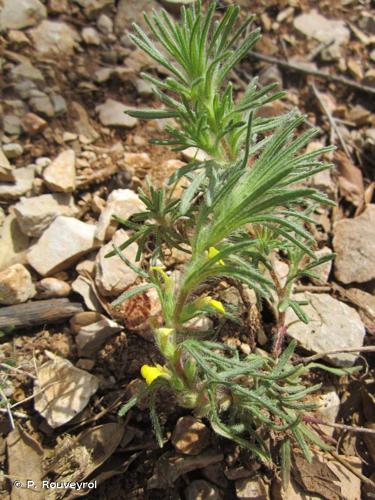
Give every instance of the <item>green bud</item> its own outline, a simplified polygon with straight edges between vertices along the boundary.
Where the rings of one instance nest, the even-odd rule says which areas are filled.
[[[155,336],[157,345],[160,351],[164,356],[165,358],[170,360],[174,358],[175,352],[175,342],[174,329],[170,328],[160,328],[155,331]]]

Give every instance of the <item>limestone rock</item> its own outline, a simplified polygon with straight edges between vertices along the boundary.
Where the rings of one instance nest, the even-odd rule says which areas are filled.
[[[72,55],[77,42],[79,38],[77,32],[69,25],[63,22],[45,20],[40,23],[39,26],[30,30],[30,34],[36,50],[40,55],[52,57],[57,56],[59,57]]]
[[[80,257],[90,251],[94,246],[94,240],[95,226],[83,222],[71,217],[59,216],[52,223],[32,248],[28,254],[28,261],[33,268],[40,274],[44,276],[50,275],[67,268]]]
[[[11,76],[12,80],[16,82],[20,81],[21,82],[25,80],[29,80],[36,83],[44,83],[44,77],[41,71],[37,68],[32,65],[30,61],[28,61],[19,64],[13,68],[11,72]]]
[[[102,43],[101,42],[100,36],[96,29],[95,29],[91,27],[84,27],[81,33],[82,38],[87,45],[94,45],[98,46]]]
[[[18,168],[14,170],[15,183],[0,183],[0,200],[15,200],[28,192],[32,189],[34,177],[34,169],[33,165],[28,167]]]
[[[90,122],[89,116],[83,106],[77,102],[73,101],[70,106],[70,112],[72,116],[75,131],[81,136],[83,136],[89,141],[87,142],[92,142],[98,139],[99,135],[93,127]]]
[[[235,482],[236,498],[243,500],[266,500],[269,498],[268,491],[268,487],[262,480],[259,476],[257,477],[245,478],[236,480]]]
[[[71,216],[75,214],[77,210],[74,204],[74,200],[70,194],[60,193],[55,194],[46,194],[29,198],[22,198],[14,207],[14,211],[21,229],[25,234],[31,237],[39,237],[57,216],[62,215]]]
[[[98,19],[97,22],[97,27],[100,32],[106,35],[113,33],[113,22],[111,18],[105,14],[101,14]]]
[[[111,242],[102,247],[97,256],[96,265],[96,273],[95,282],[100,292],[105,296],[117,296],[134,283],[138,275],[131,269],[116,255],[107,259],[104,256],[113,250],[113,244],[119,246],[128,239],[127,233],[123,230],[117,230]],[[123,251],[123,255],[131,262],[136,264],[135,259],[138,248],[137,244],[133,243]]]
[[[316,416],[317,416],[329,424],[334,424],[338,415],[340,408],[340,399],[334,387],[326,387],[317,397],[317,402],[318,407],[316,411]],[[325,425],[321,425],[323,432],[328,435],[333,436],[334,428]]]
[[[22,127],[25,133],[29,134],[30,135],[34,135],[38,133],[46,127],[47,123],[44,119],[37,115],[37,114],[29,112],[23,117],[22,122]]]
[[[288,309],[286,315],[286,323],[288,326],[288,335],[298,341],[302,347],[315,353],[322,353],[327,351],[336,350],[344,348],[362,347],[365,334],[365,329],[359,315],[356,310],[326,294],[305,293],[295,295],[296,300],[306,300],[309,304],[301,307],[311,320],[307,325],[300,321],[292,310]],[[338,354],[327,355],[326,358],[330,363],[336,366],[352,366],[358,357],[358,353],[342,353]]]
[[[373,204],[368,206],[360,216],[353,219],[344,219],[337,222],[334,226],[333,248],[336,253],[335,264],[335,275],[338,280],[345,284],[354,283],[364,283],[375,278],[375,205]]]
[[[113,191],[109,196],[106,205],[99,218],[95,235],[96,238],[101,241],[106,240],[107,232],[110,226],[117,227],[117,223],[112,218],[113,214],[125,219],[136,213],[145,210],[145,206],[134,191],[127,189],[119,189]]]
[[[91,311],[102,311],[102,306],[97,297],[95,289],[92,280],[87,277],[83,275],[79,275],[72,283],[72,289],[77,293],[81,295],[87,308]]]
[[[23,148],[21,144],[15,143],[9,143],[3,145],[3,152],[5,155],[7,159],[13,159],[18,157],[22,155],[23,153]],[[1,157],[1,153],[0,151],[0,155]],[[0,163],[1,165],[1,161],[0,159]],[[1,166],[0,169],[1,171]]]
[[[139,0],[135,2],[130,2],[127,0],[120,0],[117,4],[115,20],[114,21],[115,32],[119,35],[122,35],[126,30],[130,30],[133,22],[141,23],[141,25],[144,23],[142,13],[145,11],[150,11],[154,8],[160,7],[160,4],[154,0]]]
[[[198,455],[210,445],[210,431],[203,423],[194,417],[190,416],[185,417],[182,417],[178,420],[172,435],[171,441],[176,450],[176,451],[189,455]]]
[[[320,278],[318,279],[313,278],[312,281],[314,284],[321,285],[327,283],[332,267],[332,260],[330,260],[313,269],[312,272]],[[326,246],[314,253],[319,258],[329,255],[332,255],[332,250]]]
[[[29,100],[29,104],[32,110],[37,114],[47,117],[54,117],[54,109],[53,105],[49,96],[43,93],[38,91],[36,95]]]
[[[36,284],[37,294],[37,299],[43,299],[56,298],[67,297],[70,295],[71,289],[70,285],[66,282],[56,278],[52,277],[48,277],[43,279]]]
[[[32,279],[30,274],[26,267],[21,264],[14,264],[14,265],[0,272],[0,304],[9,305],[17,304],[25,302],[35,295],[35,288],[32,282]]]
[[[16,135],[16,136],[20,135],[22,129],[21,126],[21,119],[17,116],[9,114],[3,116],[3,128],[5,133],[9,135]]]
[[[337,187],[330,174],[329,170],[325,170],[316,174],[311,178],[311,182],[312,186],[321,191],[325,193],[331,200],[335,199],[337,192]]]
[[[44,181],[51,190],[59,192],[70,192],[74,190],[75,186],[75,178],[76,174],[75,167],[75,154],[73,149],[62,151],[53,162],[44,170],[43,175]]]
[[[339,46],[347,44],[350,39],[350,32],[344,20],[331,20],[326,18],[319,14],[316,10],[313,10],[308,13],[302,14],[298,16],[294,19],[294,27],[303,34],[309,38],[313,38],[322,43],[328,43],[334,40],[334,44]]]
[[[114,4],[114,0],[74,0],[74,2],[81,6],[86,14],[89,15],[97,11],[102,9],[108,5]]]
[[[9,162],[7,157],[4,153],[2,149],[0,147],[0,182],[11,182],[15,181],[14,169]]]
[[[83,327],[99,321],[104,318],[100,313],[91,311],[84,311],[75,314],[70,320],[70,328],[73,334],[78,334],[81,328]]]
[[[10,213],[5,219],[0,230],[0,270],[1,270],[15,263],[26,263],[26,252],[29,246],[29,239],[21,230],[14,214]]]
[[[38,0],[4,0],[4,4],[0,12],[0,31],[11,29],[17,30],[36,25],[40,21],[45,18],[47,14],[46,7]]]
[[[53,107],[54,111],[54,115],[59,116],[67,113],[67,105],[66,101],[64,97],[60,95],[53,95],[51,96],[51,100]]]
[[[81,327],[76,337],[76,341],[78,348],[78,356],[93,357],[106,341],[115,334],[121,331],[124,328],[113,321],[102,315],[101,320]]]
[[[51,358],[39,368],[36,380],[34,386],[35,397],[34,402],[35,409],[44,417],[52,428],[56,428],[68,422],[85,408],[90,398],[97,390],[99,385],[96,377],[86,372],[75,367],[66,359],[61,358],[49,352],[47,357]]]
[[[99,118],[101,122],[104,126],[112,126],[128,128],[132,128],[138,123],[138,119],[131,117],[124,112],[129,107],[118,101],[111,99],[107,99],[104,103],[96,107],[96,110],[99,114]]]

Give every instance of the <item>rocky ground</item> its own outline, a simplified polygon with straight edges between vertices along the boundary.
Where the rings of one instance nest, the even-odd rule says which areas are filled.
[[[204,423],[163,400],[161,411],[168,442],[161,451],[155,443],[147,413],[141,404],[125,419],[116,415],[121,405],[139,386],[139,368],[144,362],[157,361],[146,319],[158,312],[157,300],[150,294],[125,304],[120,312],[110,306],[111,301],[136,282],[136,275],[116,257],[104,260],[104,255],[127,235],[112,219],[113,213],[125,218],[143,208],[136,192],[148,175],[156,187],[191,155],[190,150],[177,155],[166,148],[148,145],[150,137],[163,137],[164,122],[144,123],[123,113],[125,106],[156,106],[149,84],[139,78],[143,69],[163,75],[163,71],[130,43],[128,33],[133,21],[142,22],[141,11],[160,7],[158,0],[3,0],[0,22],[2,80],[0,170],[0,397],[0,459],[6,478],[1,484],[1,498],[72,498],[73,492],[34,492],[10,487],[11,479],[97,480],[97,490],[85,493],[88,498],[142,498],[229,499],[281,498],[280,484],[271,473],[231,443],[218,439]],[[233,75],[236,91],[241,93],[252,75],[259,74],[261,86],[277,80],[288,92],[286,99],[266,106],[262,113],[273,115],[298,106],[321,131],[310,149],[334,142],[338,148],[328,159],[335,163],[333,171],[320,173],[311,182],[337,202],[336,209],[318,209],[316,235],[321,253],[337,253],[334,264],[320,268],[321,281],[300,283],[295,291],[308,299],[307,312],[312,320],[307,327],[288,314],[289,334],[298,340],[301,352],[316,354],[328,351],[372,346],[375,333],[375,211],[373,200],[375,155],[375,13],[368,0],[303,0],[239,1],[245,14],[253,10],[265,36]],[[331,459],[318,455],[311,466],[299,458],[294,465],[292,484],[281,497],[291,499],[314,498],[345,499],[374,498],[375,490],[368,481],[375,463],[375,437],[326,428],[335,441],[339,458]],[[375,414],[373,357],[364,350],[361,356],[356,352],[332,353],[327,360],[337,366],[361,363],[365,369],[352,379],[326,377],[320,398],[321,414],[326,421],[375,427]],[[245,311],[236,288],[224,282],[218,288],[222,300],[250,316],[259,346],[268,346],[273,321],[270,312],[260,317],[255,305]],[[248,332],[229,326],[223,340],[249,353]],[[170,271],[183,266],[183,256],[176,252],[170,256]],[[281,279],[286,273],[284,261],[274,262]],[[134,261],[137,249],[135,243],[127,249],[127,257]],[[342,455],[352,464],[352,471],[345,469],[339,460]],[[328,77],[312,77],[315,71],[323,71]],[[162,0],[169,9],[173,1]]]

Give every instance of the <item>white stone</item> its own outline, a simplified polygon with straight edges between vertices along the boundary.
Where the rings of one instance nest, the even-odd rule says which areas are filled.
[[[333,20],[327,19],[321,15],[315,10],[313,10],[308,13],[297,16],[294,20],[294,27],[309,38],[313,38],[323,43],[328,43],[333,39],[335,45],[344,45],[348,43],[350,39],[350,32],[344,20]]]
[[[76,140],[78,137],[78,135],[74,133],[68,132],[64,132],[63,135],[63,141],[66,142],[70,142]]]
[[[89,357],[94,356],[107,340],[115,334],[121,331],[124,328],[113,321],[103,316],[101,320],[81,327],[75,339],[78,347],[78,356]]]
[[[286,312],[286,324],[288,328],[288,335],[298,341],[302,347],[315,353],[323,353],[329,351],[350,348],[362,347],[365,334],[365,329],[359,315],[356,310],[326,294],[304,293],[306,294],[296,294],[294,298],[297,300],[306,300],[309,304],[301,307],[310,319],[307,325],[301,322],[290,308]],[[325,357],[330,363],[336,366],[352,366],[358,357],[358,353],[341,353],[337,354],[332,354]]]
[[[317,396],[317,403],[318,407],[314,415],[318,417],[328,424],[334,424],[338,415],[340,408],[340,399],[334,387],[325,387],[323,391]],[[329,426],[321,425],[323,432],[328,435],[333,436],[334,428]]]
[[[128,239],[128,234],[123,230],[117,230],[111,242],[102,247],[97,256],[96,265],[96,273],[95,282],[100,292],[105,296],[117,296],[134,283],[138,275],[122,261],[118,255],[107,258],[104,256],[113,250],[113,243],[118,247]],[[123,251],[123,254],[131,263],[136,264],[135,258],[137,253],[138,247],[137,243],[133,243]]]
[[[56,158],[43,172],[43,177],[46,184],[51,190],[59,192],[70,192],[74,190],[75,186],[75,178],[76,174],[75,163],[75,155],[74,150],[70,149],[62,152]]]
[[[90,14],[103,8],[108,5],[114,4],[114,0],[72,0],[76,3],[81,6],[84,10],[86,14]]]
[[[116,215],[124,219],[128,219],[131,215],[145,210],[145,206],[136,193],[128,189],[119,189],[114,191],[109,195],[106,206],[99,217],[95,236],[98,240],[102,241],[106,240],[108,235],[107,232],[111,225],[115,227],[117,226],[117,222],[112,219],[112,215]]]
[[[210,158],[208,154],[202,150],[194,147],[188,147],[181,152],[183,156],[184,160],[189,161],[187,162],[193,161],[202,162],[206,161]]]
[[[60,193],[54,194],[46,194],[35,197],[27,198],[22,198],[14,207],[14,211],[21,229],[25,234],[31,237],[39,237],[57,216],[62,215],[71,216],[77,214],[77,208],[75,207],[73,198],[70,194]]]
[[[17,81],[29,80],[38,83],[44,83],[44,77],[41,71],[37,68],[32,65],[30,61],[25,62],[21,63],[13,68],[11,72],[11,76],[12,80]]]
[[[14,265],[0,272],[0,304],[9,305],[17,304],[25,302],[35,295],[35,290],[30,273],[22,264],[14,264]]]
[[[38,0],[4,0],[3,6],[0,10],[0,31],[11,29],[21,29],[35,25],[44,18],[46,17],[47,13],[46,7]]]
[[[334,200],[336,196],[337,190],[337,185],[333,180],[330,174],[330,170],[324,170],[314,175],[311,179],[311,185],[317,189],[325,193],[330,199]]]
[[[76,45],[79,37],[76,31],[69,25],[63,22],[43,20],[37,28],[30,29],[30,33],[36,50],[40,55],[53,57],[58,56],[69,56],[73,54]]]
[[[100,36],[97,30],[91,27],[86,27],[82,29],[81,35],[84,41],[87,45],[95,45],[100,46],[101,42]]]
[[[6,157],[9,159],[17,158],[23,154],[23,146],[17,143],[9,143],[3,145],[3,151]]]
[[[369,205],[364,212],[359,216],[353,219],[344,219],[335,223],[334,230],[333,246],[336,256],[334,265],[336,278],[344,284],[355,283],[365,283],[375,278],[375,204]]]
[[[34,175],[34,169],[33,165],[28,167],[18,168],[14,170],[15,183],[0,183],[0,200],[14,200],[25,194],[31,190],[33,185]]]
[[[66,282],[56,278],[52,277],[44,278],[36,284],[37,294],[37,299],[57,298],[70,296],[71,289],[70,285]]]
[[[321,285],[327,283],[332,267],[332,260],[328,260],[328,261],[314,268],[312,271],[315,274],[320,278],[318,279],[312,278],[312,282],[318,285]],[[315,252],[316,257],[320,258],[325,256],[332,255],[332,250],[326,246],[321,249]]]
[[[26,263],[26,252],[29,246],[29,238],[20,230],[19,225],[12,211],[4,220],[0,230],[0,270],[1,270],[15,263]]]
[[[0,147],[0,182],[11,182],[15,181],[14,168],[9,162],[7,157],[4,153],[2,149]]]
[[[256,477],[237,479],[235,482],[236,498],[240,500],[265,500],[269,498],[268,491],[268,486],[262,481],[261,477],[254,476]]]
[[[47,355],[51,359],[38,368],[37,378],[34,384],[34,392],[36,395],[34,399],[34,404],[35,408],[47,421],[52,428],[56,428],[68,422],[85,408],[91,396],[97,391],[99,384],[97,378],[83,370],[74,367],[70,361],[59,357],[47,351]]]
[[[72,283],[72,287],[73,291],[81,295],[84,301],[87,308],[91,311],[101,311],[102,307],[96,295],[92,280],[87,277],[83,275],[79,275]]]
[[[111,18],[105,14],[101,14],[98,19],[97,22],[97,26],[98,30],[104,34],[109,34],[113,33],[113,22]]]
[[[29,264],[42,276],[50,275],[67,268],[76,261],[83,255],[89,252],[94,246],[94,240],[95,226],[83,222],[71,217],[59,216],[52,223],[42,235],[36,244],[32,247],[27,256]]]
[[[119,127],[132,128],[138,123],[138,119],[130,116],[125,113],[125,110],[129,108],[129,107],[118,101],[111,99],[107,99],[104,103],[96,107],[96,110],[99,114],[99,118],[101,122],[104,126],[115,126]]]

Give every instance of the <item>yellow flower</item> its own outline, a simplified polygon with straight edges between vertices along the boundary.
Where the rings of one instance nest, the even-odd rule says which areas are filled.
[[[206,256],[210,259],[214,258],[219,252],[219,251],[217,248],[213,247],[209,247],[209,248],[206,252]],[[221,258],[218,262],[219,264],[223,266],[225,265],[223,260]]]
[[[208,296],[198,299],[197,303],[198,307],[201,307],[208,306],[213,308],[221,314],[225,314],[225,309],[223,305],[220,301],[214,299]]]
[[[171,279],[167,274],[164,269],[160,266],[152,266],[150,269],[160,274],[160,275],[163,279],[166,286],[170,285]]]
[[[144,365],[143,365],[141,369],[141,373],[142,377],[143,377],[148,385],[151,385],[154,381],[155,380],[164,374],[164,369],[161,365],[157,364],[156,366]]]

